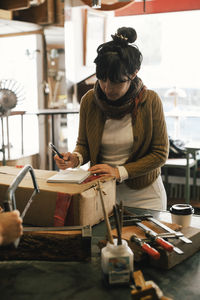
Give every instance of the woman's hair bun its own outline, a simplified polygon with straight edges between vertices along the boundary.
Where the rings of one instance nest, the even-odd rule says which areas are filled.
[[[122,27],[118,29],[116,35],[119,37],[121,37],[127,40],[128,43],[133,43],[135,42],[137,38],[137,34],[135,30],[136,29],[134,29],[130,27]]]

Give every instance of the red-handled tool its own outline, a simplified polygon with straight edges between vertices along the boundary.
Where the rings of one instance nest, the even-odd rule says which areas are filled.
[[[127,219],[123,220],[123,223],[126,224],[133,224],[141,228],[145,233],[145,234],[148,238],[148,242],[153,241],[160,245],[161,247],[170,252],[173,251],[177,253],[178,254],[183,254],[184,252],[180,249],[172,244],[168,242],[159,236],[159,234],[158,234],[150,228],[142,223],[140,219],[140,215],[139,217],[132,217],[129,219]],[[143,219],[143,216],[142,217]]]
[[[152,231],[149,231],[145,232],[145,235],[154,241],[164,249],[169,252],[172,252],[174,250],[174,246],[172,244],[160,237],[157,237],[157,234]]]
[[[148,238],[150,238],[154,241],[164,249],[167,251],[172,252],[174,248],[174,246],[170,243],[164,240],[163,238],[157,237],[157,233],[152,230],[141,222],[136,222],[136,225],[144,230],[145,234]]]
[[[163,248],[169,252],[172,252],[174,248],[174,246],[170,243],[162,238],[158,237],[156,238],[155,239],[156,243],[158,244]]]
[[[135,218],[136,219],[141,221],[143,220],[147,220],[152,222],[159,227],[166,231],[167,234],[171,233],[173,236],[173,238],[177,238],[181,240],[185,243],[189,244],[193,242],[192,241],[185,237],[182,232],[173,230],[172,229],[153,217],[151,214],[137,215],[132,213],[127,210],[125,212],[128,216],[124,221],[124,222],[131,221],[133,222]]]
[[[145,252],[149,255],[154,259],[156,260],[160,259],[160,254],[156,249],[152,247],[148,244],[145,242],[144,242],[139,238],[135,235],[132,235],[130,239],[133,243],[134,242],[140,246],[144,252]]]
[[[140,220],[136,219],[132,219],[135,224],[136,225],[142,229],[145,233],[145,235],[153,241],[154,241],[164,249],[167,251],[172,252],[174,250],[174,246],[173,245],[162,238],[160,236],[159,238],[156,232],[155,232],[147,226],[143,224]]]

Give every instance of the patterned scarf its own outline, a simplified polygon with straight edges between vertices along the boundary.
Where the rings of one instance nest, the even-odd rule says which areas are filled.
[[[129,89],[125,95],[119,99],[115,101],[112,101],[108,99],[101,89],[98,80],[95,84],[94,89],[94,96],[95,94],[94,100],[97,105],[104,114],[106,118],[116,119],[120,119],[124,117],[127,113],[132,113],[132,118],[134,122],[134,120],[137,112],[137,108],[141,97],[138,97],[139,95],[145,88],[141,79],[136,76],[133,81],[132,81]]]

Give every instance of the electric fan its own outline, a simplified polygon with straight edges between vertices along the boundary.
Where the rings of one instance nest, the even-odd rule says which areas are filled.
[[[10,111],[17,106],[22,104],[23,100],[25,99],[25,95],[23,86],[20,83],[13,79],[4,79],[0,81],[0,116],[9,115]]]
[[[2,141],[2,147],[0,150],[3,154],[3,165],[5,165],[5,149],[4,138],[4,134],[3,123],[4,125],[3,118],[4,116],[8,117],[10,113],[10,112],[13,108],[18,107],[22,104],[25,99],[25,94],[23,86],[20,83],[13,79],[3,79],[1,80],[0,81],[0,111],[2,135],[1,139]],[[6,147],[9,147],[8,128],[8,120],[7,123],[7,132],[8,146]]]

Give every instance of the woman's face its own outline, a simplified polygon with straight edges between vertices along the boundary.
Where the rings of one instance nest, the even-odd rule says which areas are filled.
[[[106,96],[109,100],[114,101],[118,100],[120,98],[125,95],[129,88],[131,83],[131,80],[129,79],[133,79],[136,75],[135,73],[132,77],[124,82],[121,82],[117,83],[113,82],[108,79],[104,80],[99,80],[99,83],[102,90]]]

